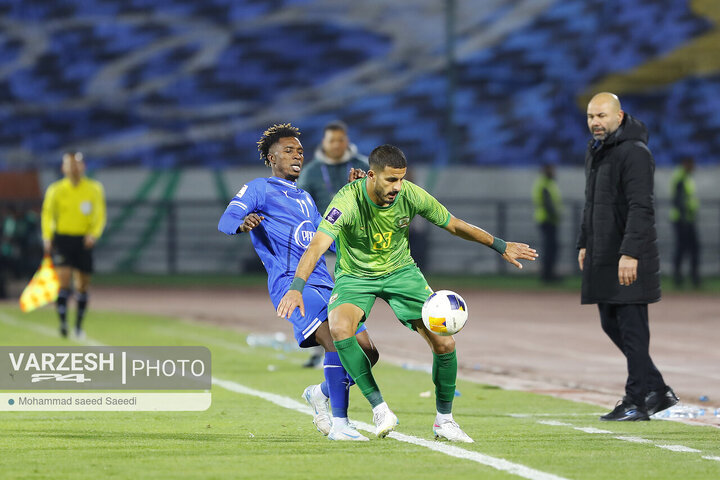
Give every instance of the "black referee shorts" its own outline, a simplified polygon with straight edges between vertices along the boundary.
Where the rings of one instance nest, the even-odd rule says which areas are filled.
[[[93,273],[93,264],[92,249],[85,248],[84,243],[84,236],[67,235],[55,234],[52,243],[52,257],[53,263],[57,266],[66,266],[74,268],[84,273]]]

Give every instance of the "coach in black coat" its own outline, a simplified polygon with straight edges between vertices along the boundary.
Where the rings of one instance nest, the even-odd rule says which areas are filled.
[[[647,146],[648,136],[645,124],[626,114],[618,128],[604,140],[594,140],[589,143],[585,159],[586,183],[586,198],[578,248],[586,249],[581,302],[585,304],[605,302],[619,304],[645,304],[657,302],[660,298],[659,256],[655,224],[653,191],[654,161],[651,153]],[[618,270],[619,261],[623,255],[637,260],[636,281],[621,285]]]
[[[579,250],[578,260],[582,275],[581,303],[598,304],[603,330],[626,356],[628,364],[628,376],[625,396],[616,409],[600,418],[604,420],[648,420],[648,416],[676,404],[678,399],[665,382],[649,356],[648,304],[660,301],[659,257],[654,210],[654,160],[647,145],[648,133],[644,124],[622,111],[618,98],[609,92],[594,96],[588,105],[587,122],[594,139],[589,142],[585,160],[586,182],[586,197],[582,223],[577,245]]]

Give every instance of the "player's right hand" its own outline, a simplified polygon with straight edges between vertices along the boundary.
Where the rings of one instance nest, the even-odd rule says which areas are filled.
[[[514,242],[507,242],[505,252],[502,256],[504,259],[518,268],[521,269],[523,268],[518,259],[534,261],[538,256],[537,251],[526,244]]]
[[[289,290],[282,298],[278,305],[277,311],[278,317],[289,319],[296,308],[299,308],[302,316],[305,316],[304,304],[301,292],[294,290]]]
[[[363,170],[359,168],[351,168],[350,173],[349,171],[348,183],[350,183],[355,180],[360,178],[364,178],[366,176],[366,172]]]
[[[239,227],[239,231],[245,233],[250,231],[254,228],[258,226],[265,217],[258,215],[254,213],[249,213],[244,219],[243,224]]]
[[[578,254],[578,262],[580,270],[583,271],[585,258],[586,254],[586,249],[584,248],[580,248]]]
[[[88,234],[87,236],[86,234],[83,240],[85,249],[92,249],[95,245],[97,240],[93,235]]]

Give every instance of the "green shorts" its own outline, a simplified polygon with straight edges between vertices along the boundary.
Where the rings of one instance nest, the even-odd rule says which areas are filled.
[[[363,310],[367,319],[377,296],[388,303],[399,320],[407,327],[414,330],[411,321],[421,318],[422,306],[432,292],[425,278],[417,266],[412,265],[382,277],[368,279],[349,276],[341,276],[337,280],[328,304],[328,311],[347,303],[355,305]]]

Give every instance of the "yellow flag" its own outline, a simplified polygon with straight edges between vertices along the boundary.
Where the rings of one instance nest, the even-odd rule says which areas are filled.
[[[29,312],[56,300],[58,295],[59,287],[59,280],[53,264],[51,258],[47,255],[43,260],[39,268],[23,291],[20,298],[20,307],[23,312]]]

